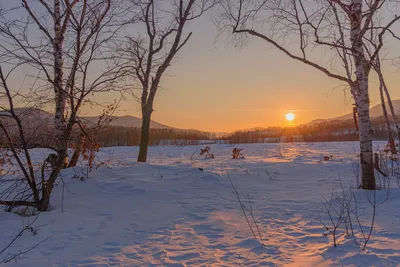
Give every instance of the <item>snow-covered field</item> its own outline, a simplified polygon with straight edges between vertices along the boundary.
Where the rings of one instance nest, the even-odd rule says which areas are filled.
[[[196,150],[196,146],[178,147],[169,146],[149,148],[149,162],[145,164],[136,163],[138,148],[134,147],[104,148],[97,155],[108,164],[91,172],[87,180],[72,179],[75,173],[79,175],[83,167],[63,171],[64,189],[64,206],[61,212],[63,184],[59,184],[52,199],[53,210],[41,214],[33,226],[37,233],[25,232],[7,252],[11,254],[26,250],[47,238],[45,242],[4,266],[273,266],[400,266],[400,191],[395,177],[391,178],[391,188],[388,200],[377,208],[375,227],[366,251],[361,250],[352,237],[344,235],[342,227],[338,236],[338,247],[332,247],[332,235],[324,235],[326,231],[320,221],[328,222],[328,214],[321,212],[323,195],[328,200],[334,187],[340,177],[345,189],[356,184],[353,172],[353,161],[357,153],[357,143],[339,143],[257,144],[236,146],[244,149],[245,159],[231,160],[232,145],[210,145],[216,159],[203,159]],[[35,218],[22,218],[10,213],[0,213],[1,228],[0,237],[0,250],[25,226]],[[251,208],[263,239],[264,245],[254,238],[233,193],[228,174],[241,195],[245,205]],[[360,219],[366,227],[371,219],[371,209],[366,205],[360,212]],[[45,150],[34,150],[35,157],[39,159],[45,155]],[[386,196],[387,190],[376,193],[378,201]],[[325,156],[331,156],[333,160],[320,162]],[[362,197],[365,193],[359,190],[355,194]],[[382,148],[385,143],[376,143]]]

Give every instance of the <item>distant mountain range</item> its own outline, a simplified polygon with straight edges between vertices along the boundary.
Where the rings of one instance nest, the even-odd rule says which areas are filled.
[[[142,119],[134,116],[130,116],[129,115],[125,116],[112,116],[111,119],[109,126],[113,126],[132,127],[141,127]],[[153,121],[151,121],[150,126],[151,128],[158,129],[169,129],[174,127],[167,126],[157,122]],[[98,117],[94,116],[81,116],[80,118],[84,121],[88,121],[92,123],[96,123],[98,121]]]
[[[23,124],[27,124],[35,126],[35,125],[40,126],[40,125],[53,126],[53,116],[51,113],[44,111],[40,109],[32,108],[19,108],[14,111],[21,117]],[[112,116],[111,119],[110,126],[135,127],[141,127],[142,119],[134,116]],[[150,127],[156,129],[171,129],[173,128],[154,121],[151,121]],[[80,116],[81,120],[84,121],[95,124],[99,118],[98,116]],[[43,121],[47,122],[44,125]]]
[[[343,115],[338,117],[327,119],[317,119],[312,121],[306,124],[309,125],[323,123],[331,122],[335,121],[339,121],[352,120],[353,118],[353,114],[351,113],[349,114]],[[383,113],[381,103],[370,108],[370,117],[373,118],[377,118],[383,116]],[[400,115],[400,99],[392,101],[396,114]],[[389,107],[387,104],[387,108],[389,116],[390,116],[390,112]]]

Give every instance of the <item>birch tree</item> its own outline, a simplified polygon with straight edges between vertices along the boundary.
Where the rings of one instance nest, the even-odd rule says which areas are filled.
[[[0,122],[0,127],[7,138],[6,144],[11,150],[23,175],[23,182],[29,185],[28,192],[25,196],[9,194],[3,200],[3,195],[0,196],[0,204],[13,207],[22,205],[35,207],[38,211],[45,211],[49,208],[51,192],[62,168],[66,167],[68,160],[68,146],[82,106],[88,102],[93,94],[115,90],[124,90],[118,81],[129,73],[125,67],[114,63],[117,61],[108,47],[108,43],[112,41],[118,31],[123,26],[116,23],[119,18],[123,17],[126,10],[118,5],[119,1],[75,0],[33,1],[21,0],[22,7],[16,10],[25,12],[23,17],[14,15],[15,8],[10,10],[0,19],[0,79],[0,93],[5,96],[5,104],[0,106],[3,116],[15,122],[19,130],[15,136],[11,136],[11,129]],[[25,127],[16,109],[24,104],[21,100],[32,99],[38,92],[54,110],[53,136],[49,136],[49,143],[47,147],[55,152],[56,157],[48,157],[43,163],[40,171],[35,170],[30,158],[29,149],[43,144],[30,143],[26,139]],[[30,90],[21,90],[10,82],[10,77],[18,78],[23,72],[28,72],[27,76],[18,79],[23,80],[30,77],[32,85]],[[51,158],[52,162],[49,174],[43,170],[46,163]],[[34,98],[32,105],[40,99]]]
[[[373,163],[373,133],[369,111],[370,102],[369,95],[369,78],[372,64],[384,45],[384,38],[392,26],[399,21],[400,17],[395,14],[383,13],[388,10],[395,10],[399,3],[385,0],[291,0],[237,0],[231,1],[225,0],[222,4],[222,13],[219,23],[222,29],[228,29],[236,36],[257,38],[271,45],[290,58],[305,64],[348,86],[355,103],[358,121],[360,146],[360,161],[362,181],[361,188],[375,190],[375,177]],[[376,39],[373,47],[365,40],[366,34],[371,30],[375,32]],[[323,58],[324,54],[329,54],[330,58]],[[382,21],[377,20],[382,17],[386,18]],[[370,53],[366,52],[367,48]]]
[[[151,117],[154,110],[154,101],[163,76],[181,50],[187,45],[193,32],[186,33],[185,30],[190,22],[200,17],[216,3],[212,0],[181,0],[177,1],[173,0],[164,1],[158,0],[145,0],[137,1],[133,0],[139,11],[139,22],[133,26],[144,28],[144,32],[128,38],[129,45],[124,56],[128,58],[131,62],[135,77],[138,80],[141,93],[138,98],[141,106],[142,119],[140,148],[138,158],[138,162],[146,162],[148,149]]]

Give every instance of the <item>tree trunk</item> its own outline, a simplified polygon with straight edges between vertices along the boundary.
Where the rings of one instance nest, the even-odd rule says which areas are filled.
[[[37,211],[44,212],[48,211],[50,206],[50,199],[53,186],[54,185],[50,185],[49,182],[47,182],[43,185],[42,192],[42,196],[39,202],[37,204],[36,202],[36,207]]]
[[[67,139],[66,141],[64,136],[66,128],[65,114],[67,95],[64,90],[63,85],[63,36],[61,22],[62,15],[61,14],[61,5],[60,0],[54,0],[54,33],[55,35],[53,43],[54,62],[54,81],[55,103],[55,114],[54,118],[55,132],[56,140],[58,144],[58,153],[60,157],[63,157],[64,167],[68,167]]]
[[[147,160],[147,154],[149,142],[150,126],[151,116],[152,110],[151,108],[149,109],[145,109],[142,113],[142,122],[141,133],[140,146],[138,158],[138,162],[146,162]]]
[[[67,168],[69,164],[68,165],[69,160],[68,151],[68,142],[64,141],[61,141],[61,143],[58,147],[57,154],[60,159],[61,157],[62,165],[62,169],[63,169]],[[63,137],[64,139],[64,134]]]
[[[49,210],[50,204],[50,196],[48,194],[44,194],[46,195],[42,196],[42,199],[37,203],[36,207],[37,211],[41,212],[45,212]]]
[[[383,85],[381,80],[379,88],[381,101],[382,109],[386,126],[388,138],[388,143],[390,147],[391,151],[392,154],[396,154],[397,152],[396,146],[394,140],[391,129],[390,122],[388,115],[387,108],[386,110],[386,105],[383,92]]]
[[[81,132],[79,139],[74,152],[72,156],[70,161],[69,162],[68,168],[75,167],[77,163],[82,152],[84,143],[86,139],[85,133]]]
[[[382,85],[385,92],[387,101],[390,109],[392,118],[396,127],[397,137],[400,144],[400,125],[397,119],[396,113],[390,96],[385,80],[381,72],[378,74],[380,82]],[[399,148],[400,150],[400,147]]]
[[[44,212],[49,210],[50,206],[50,200],[52,191],[54,187],[54,185],[56,181],[59,176],[61,169],[62,161],[58,160],[56,168],[52,170],[52,171],[48,180],[43,183],[42,186],[41,191],[42,193],[40,201],[36,203],[36,207],[38,211],[40,211]]]
[[[353,87],[358,117],[360,149],[361,184],[363,189],[375,190],[376,186],[375,181],[375,177],[373,163],[373,146],[372,142],[373,136],[373,132],[370,118],[369,103],[369,75],[371,66],[365,55],[362,30],[362,26],[363,14],[362,10],[363,0],[352,0],[349,7],[351,24],[350,35],[351,45],[352,43],[351,51],[354,61],[356,69],[355,73],[356,77]]]
[[[361,176],[362,184],[361,183],[362,189],[375,190],[375,179],[373,163],[373,131],[370,119],[369,108],[369,101],[368,94],[367,87],[362,94],[358,97],[357,102],[357,108],[359,129],[360,149],[360,156]]]

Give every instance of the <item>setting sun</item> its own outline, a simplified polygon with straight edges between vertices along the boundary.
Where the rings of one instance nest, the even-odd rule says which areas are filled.
[[[289,113],[285,115],[286,119],[289,121],[293,121],[295,117],[295,115],[293,113]]]

